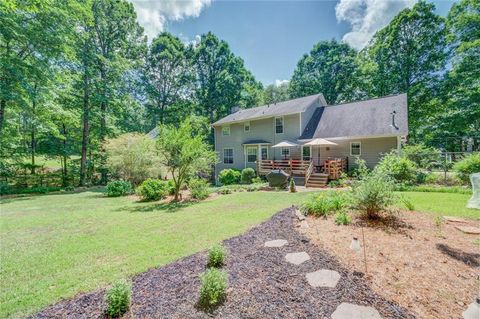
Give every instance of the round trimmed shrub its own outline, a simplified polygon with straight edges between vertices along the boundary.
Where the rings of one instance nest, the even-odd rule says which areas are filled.
[[[463,182],[468,183],[469,181],[469,177],[471,174],[480,172],[480,153],[474,153],[467,156],[463,159],[455,164],[453,168],[456,172],[458,176]]]
[[[219,268],[220,267],[225,263],[225,259],[227,254],[225,249],[224,247],[220,245],[216,245],[209,249],[208,254],[208,261],[207,266],[210,267],[215,267]]]
[[[253,179],[256,177],[256,174],[254,169],[252,168],[246,168],[242,170],[241,175],[241,182],[244,184],[251,184]]]
[[[222,185],[227,185],[238,184],[240,180],[241,176],[241,174],[238,170],[230,169],[223,169],[219,174],[219,180]]]
[[[116,180],[118,181],[114,181],[108,182],[106,188],[107,196],[112,197],[124,196],[132,193],[132,186],[130,182],[121,180]]]
[[[151,201],[163,199],[169,194],[170,187],[167,181],[156,179],[147,179],[138,187],[136,191],[139,196],[144,200]]]

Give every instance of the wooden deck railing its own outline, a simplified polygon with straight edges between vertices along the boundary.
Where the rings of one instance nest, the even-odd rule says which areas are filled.
[[[312,166],[313,168],[313,161],[297,160],[261,160],[257,162],[257,171],[259,175],[263,175],[268,174],[271,170],[276,169],[280,169],[285,171],[290,174],[300,175],[304,175],[307,170]]]

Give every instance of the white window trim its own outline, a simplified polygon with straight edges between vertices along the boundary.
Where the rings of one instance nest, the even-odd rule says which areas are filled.
[[[353,141],[351,142],[350,143],[350,156],[361,156],[362,152],[362,143],[359,141]],[[359,152],[360,150],[359,154],[352,154],[352,144],[359,144]]]
[[[245,122],[244,125],[244,132],[248,133],[251,132],[251,123],[249,122]],[[246,128],[248,125],[248,130],[246,130]]]
[[[233,165],[235,161],[234,160],[234,148],[232,147],[226,147],[228,148],[223,148],[222,151],[222,163],[225,165]],[[231,149],[232,151],[232,163],[225,163],[225,150],[228,150],[226,149]]]
[[[231,134],[231,130],[230,126],[222,126],[221,131],[222,136],[230,136]],[[224,128],[228,128],[228,134],[224,134]]]
[[[256,146],[246,146],[245,153],[246,151],[246,162],[249,163],[255,163],[258,159],[258,147]],[[254,149],[256,152],[256,160],[254,161],[249,161],[248,158],[248,154],[249,156],[248,151],[250,149]]]
[[[274,117],[274,131],[275,135],[279,135],[284,134],[285,130],[285,127],[284,116],[277,116],[279,117]],[[282,133],[277,133],[276,128],[276,120],[279,118],[283,119],[282,120]]]
[[[309,155],[310,159],[308,160],[312,160],[312,147],[310,146],[306,146],[302,145],[301,148],[301,157],[303,161],[304,159],[303,148],[308,147],[310,150],[310,157]]]
[[[266,149],[267,157],[265,160],[268,160],[269,156],[269,149],[268,151],[269,147],[266,145],[261,145],[260,148],[260,160],[263,160],[262,155],[262,149]]]
[[[290,148],[286,147],[282,147],[280,153],[282,154],[280,154],[283,160],[284,155],[283,152],[284,149],[288,151],[285,157],[290,157]]]

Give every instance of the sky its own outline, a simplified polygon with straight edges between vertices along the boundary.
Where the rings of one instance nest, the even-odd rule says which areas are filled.
[[[150,39],[162,31],[171,32],[185,42],[195,41],[199,35],[211,31],[221,39],[227,41],[232,51],[243,59],[247,68],[265,85],[281,83],[291,77],[297,63],[302,56],[310,51],[316,43],[322,40],[335,39],[346,42],[356,49],[363,48],[375,32],[389,23],[394,16],[404,8],[413,6],[416,0],[338,0],[324,1],[320,0],[300,1],[254,1],[250,0],[238,1],[216,0],[131,0],[136,10],[139,22]],[[446,16],[453,1],[449,0],[434,0],[438,14]]]

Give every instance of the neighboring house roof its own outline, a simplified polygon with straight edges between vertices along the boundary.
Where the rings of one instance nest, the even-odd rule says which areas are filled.
[[[270,144],[272,143],[264,140],[258,139],[254,139],[252,140],[248,140],[241,144],[245,145],[260,144]]]
[[[291,100],[253,108],[246,109],[242,109],[234,113],[227,116],[212,124],[214,126],[257,119],[291,114],[304,112],[308,107],[315,103],[319,103],[319,105],[326,105],[323,94],[317,94],[313,95]]]
[[[406,93],[379,98],[350,103],[321,107],[322,111],[315,112],[303,133],[299,139],[346,137],[359,137],[395,135],[408,135],[408,120],[407,97]],[[312,136],[312,127],[316,127],[315,131]]]

